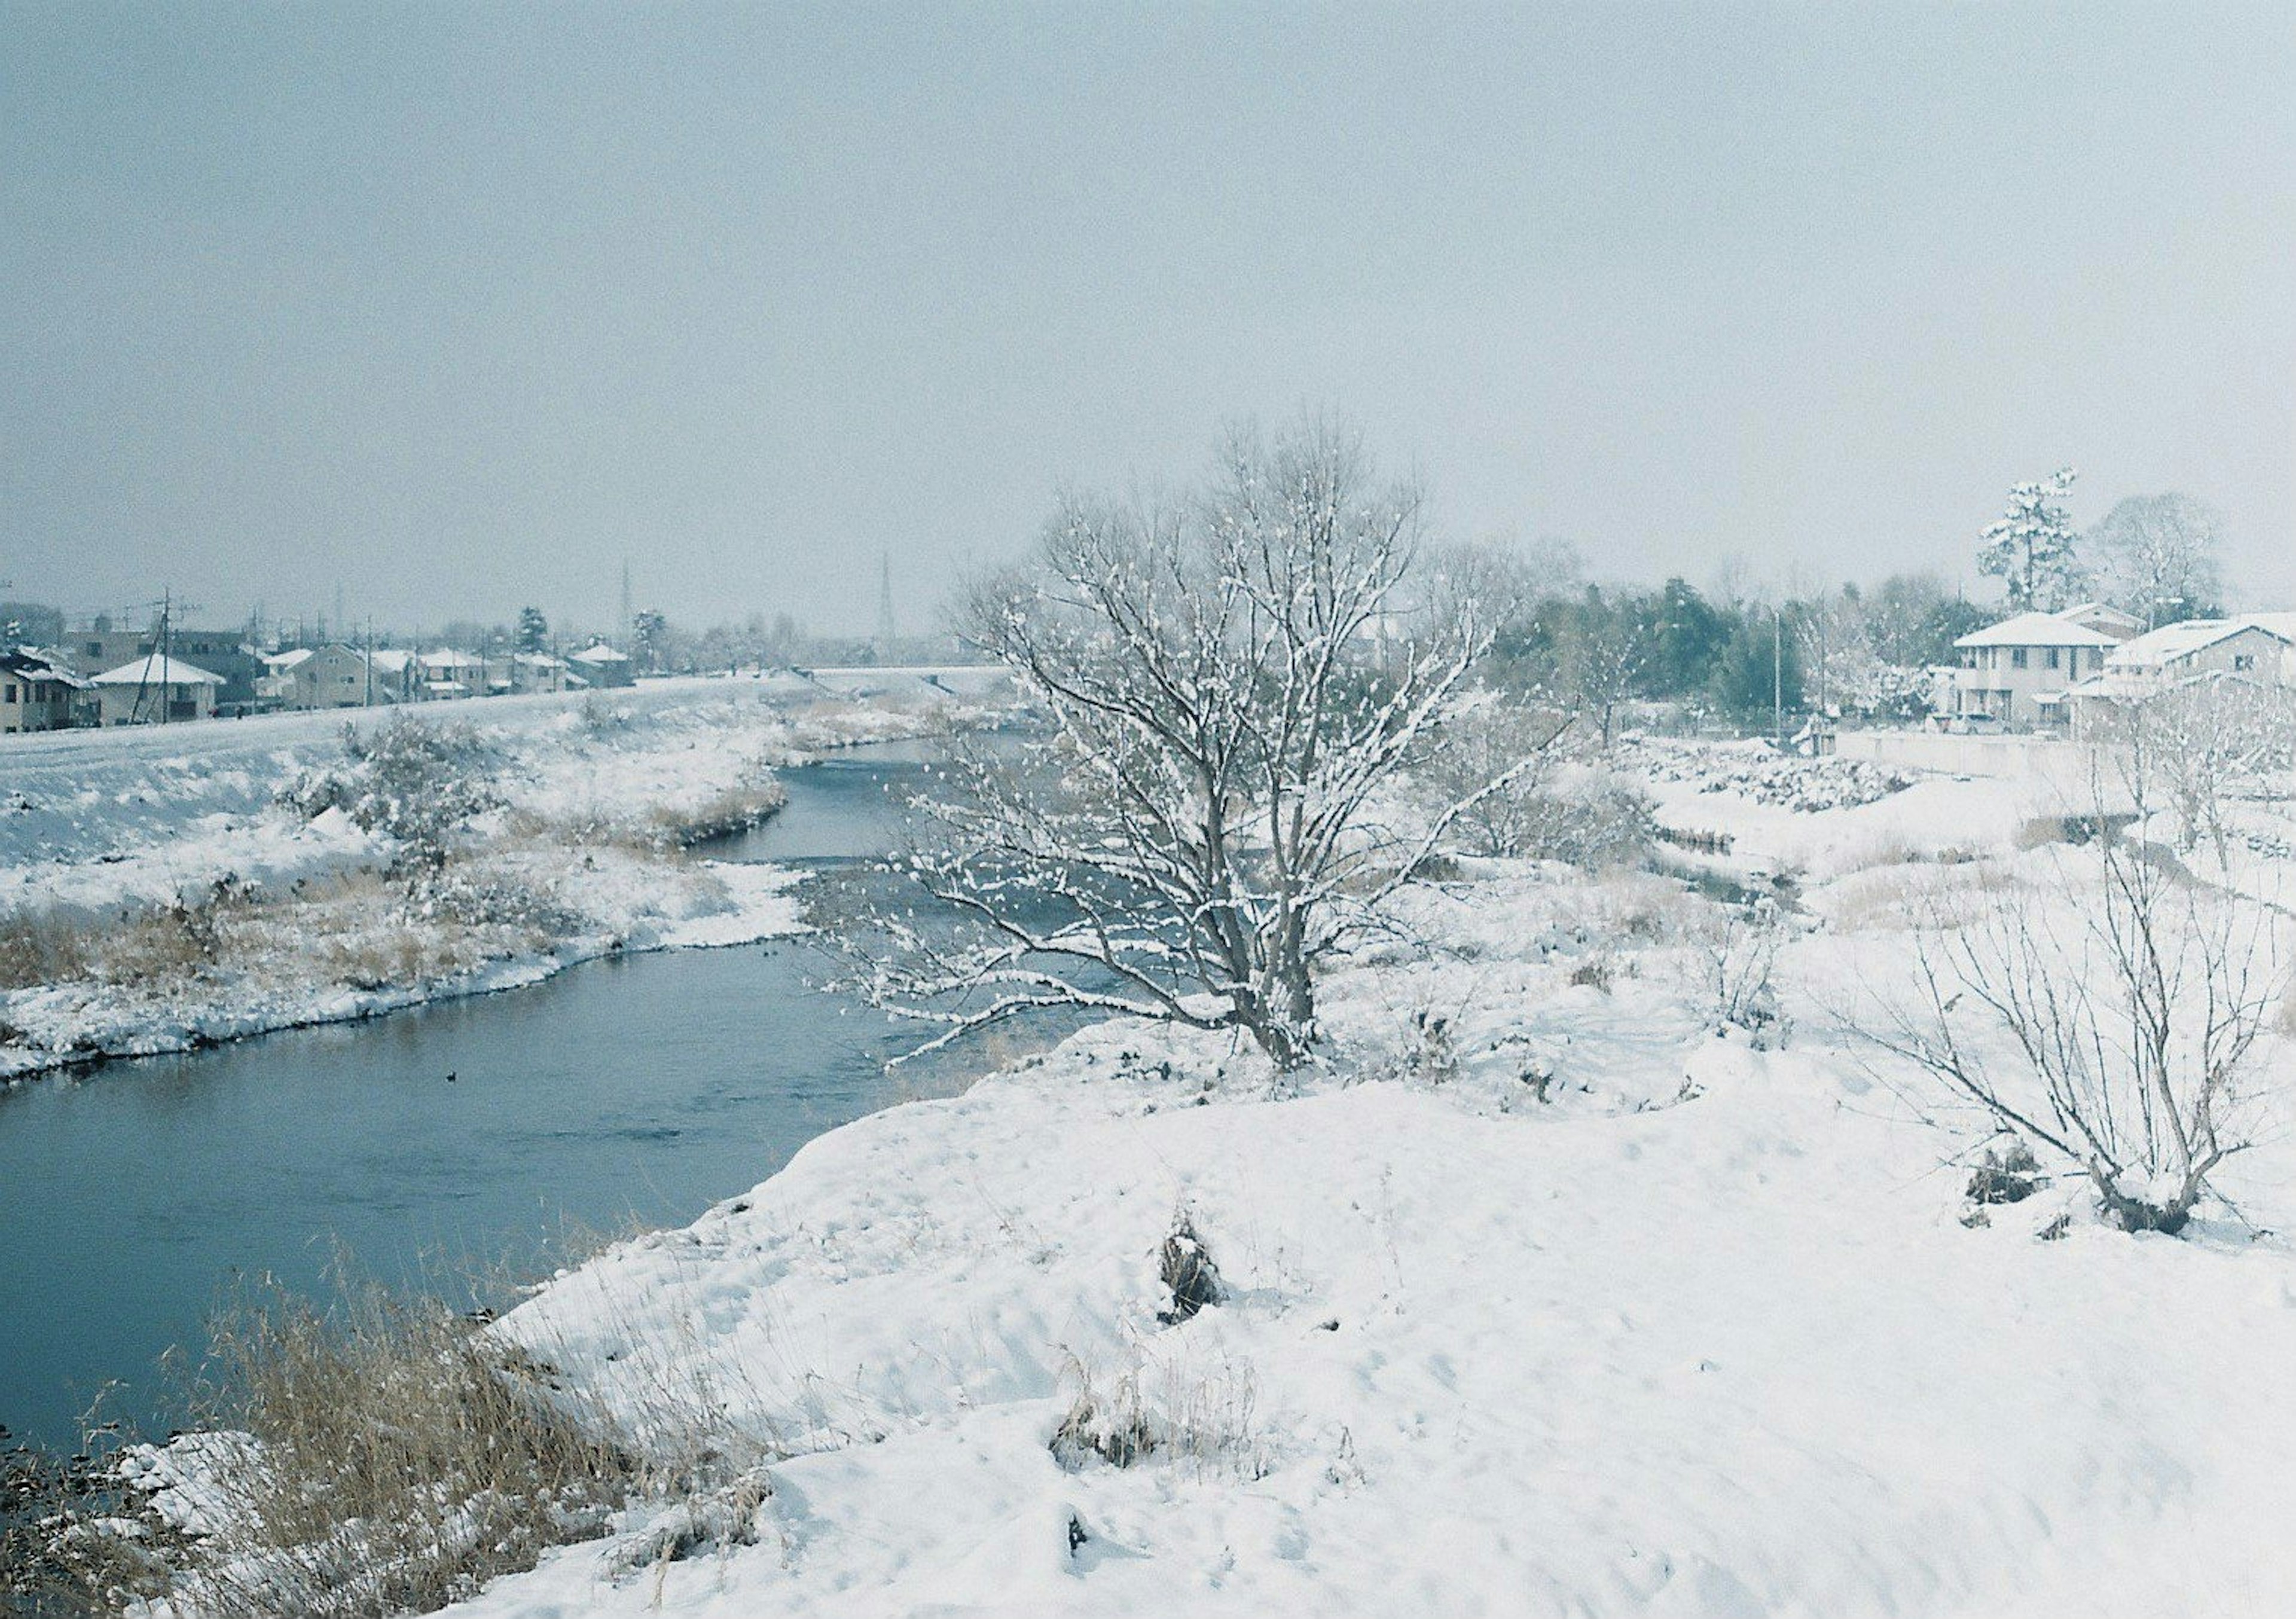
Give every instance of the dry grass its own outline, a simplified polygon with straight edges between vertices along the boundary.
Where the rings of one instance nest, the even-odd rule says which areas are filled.
[[[685,1525],[644,1542],[639,1561],[671,1560],[711,1540],[743,1543],[767,1489],[758,1466],[766,1450],[730,1427],[716,1392],[665,1377],[638,1432],[547,1363],[435,1299],[348,1287],[325,1308],[270,1288],[249,1291],[215,1319],[194,1403],[206,1435],[198,1476],[209,1532],[178,1558],[169,1596],[178,1619],[253,1619],[253,1615],[357,1619],[432,1610],[475,1593],[488,1579],[532,1566],[548,1548],[606,1534],[618,1510],[638,1499],[685,1502]]]
[[[1070,1356],[1068,1371],[1078,1390],[1048,1447],[1062,1467],[1073,1471],[1099,1460],[1122,1468],[1156,1460],[1187,1471],[1197,1478],[1230,1477],[1249,1481],[1265,1477],[1274,1466],[1274,1451],[1257,1418],[1257,1381],[1248,1366],[1225,1359],[1201,1368],[1183,1354],[1165,1361],[1136,1358],[1112,1378],[1099,1378],[1082,1361]]]
[[[91,975],[101,930],[77,912],[53,910],[13,912],[0,917],[0,990],[32,988],[84,978]]]

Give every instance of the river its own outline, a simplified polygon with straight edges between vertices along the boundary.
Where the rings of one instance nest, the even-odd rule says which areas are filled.
[[[600,1232],[684,1222],[775,1171],[815,1135],[946,1079],[964,1056],[890,1079],[881,1066],[918,1032],[816,987],[831,962],[802,938],[723,950],[657,953],[589,962],[530,989],[438,1003],[372,1021],[286,1032],[188,1055],[110,1064],[78,1080],[42,1080],[0,1096],[0,1424],[51,1445],[76,1446],[78,1414],[98,1389],[118,1382],[107,1410],[162,1431],[178,1410],[155,1363],[170,1346],[197,1347],[204,1316],[235,1280],[270,1275],[299,1290],[317,1290],[340,1248],[365,1276],[444,1290],[461,1304],[498,1303],[502,1274],[542,1275]],[[921,769],[918,747],[884,744],[786,773],[789,805],[766,826],[709,853],[810,868],[820,889],[887,880],[861,861],[886,846],[897,822],[887,791]]]

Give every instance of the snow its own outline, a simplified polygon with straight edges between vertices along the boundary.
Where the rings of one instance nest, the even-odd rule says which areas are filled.
[[[0,1082],[100,1056],[153,1054],[298,1025],[366,1018],[427,1000],[523,986],[597,955],[623,951],[733,945],[799,930],[795,875],[775,869],[688,859],[667,846],[685,832],[755,816],[779,795],[773,769],[823,748],[922,734],[981,718],[980,706],[825,698],[818,689],[768,695],[758,682],[689,679],[584,698],[507,699],[414,710],[417,721],[472,725],[496,756],[505,806],[475,825],[476,847],[459,869],[471,884],[529,896],[557,922],[541,932],[515,917],[471,925],[416,914],[375,874],[397,851],[333,809],[308,821],[275,801],[306,773],[340,765],[345,723],[367,730],[390,718],[366,711],[9,737],[0,766],[0,926],[103,928],[228,886],[297,902],[230,922],[235,951],[229,967],[116,981],[86,977],[0,991]]]
[[[701,1386],[779,1448],[754,1539],[631,1573],[627,1554],[669,1509],[632,1511],[615,1539],[563,1549],[452,1611],[463,1615],[1953,1615],[2296,1611],[2296,1568],[2283,1523],[2296,1439],[2296,1269],[2283,1239],[2295,1175],[2285,1134],[2251,1160],[2239,1189],[2251,1227],[2218,1219],[2185,1240],[2129,1237],[2075,1219],[2058,1241],[2034,1236],[2079,1200],[2061,1190],[1968,1225],[1955,1141],[1908,1117],[1835,1013],[1902,944],[1844,903],[1862,882],[1936,880],[1986,862],[2013,869],[2014,797],[1999,784],[1931,781],[1859,806],[1808,813],[1672,784],[1764,860],[1802,863],[1813,914],[1786,926],[1779,970],[1797,1028],[1783,1051],[1718,1025],[1704,986],[1698,902],[1675,883],[1479,862],[1473,880],[1413,895],[1408,924],[1431,947],[1359,961],[1324,983],[1332,1065],[1295,1085],[1223,1037],[1115,1021],[947,1099],[894,1108],[815,1141],[778,1175],[684,1230],[641,1237],[558,1279],[497,1328],[635,1417],[668,1389]],[[1057,1459],[1052,1439],[1085,1385],[1133,1391],[1161,1446],[1129,1467]],[[1221,1271],[1224,1300],[1175,1326],[1159,1320],[1158,1249],[1183,1210]],[[1597,953],[1611,963],[1607,992],[1578,970]]]

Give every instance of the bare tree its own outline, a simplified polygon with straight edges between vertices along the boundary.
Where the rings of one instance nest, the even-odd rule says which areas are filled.
[[[2195,883],[2153,848],[2108,836],[2059,857],[2055,884],[2038,895],[1992,883],[1979,891],[1974,916],[1931,912],[1915,928],[1913,990],[1884,1004],[1880,1023],[1863,1031],[1883,1047],[1915,1062],[1951,1095],[2087,1176],[2107,1216],[2124,1230],[2175,1233],[2185,1226],[2223,1161],[2254,1143],[2260,1100],[2250,1061],[2281,982],[2276,914],[2251,901]],[[2136,811],[2146,810],[2144,777],[2136,778]]]
[[[2217,606],[2223,588],[2217,558],[2223,522],[2214,509],[2192,496],[2172,492],[2123,499],[2090,532],[2084,542],[2114,604],[2152,626],[2206,614]]]
[[[2155,783],[2175,822],[2177,849],[2188,855],[2206,838],[2220,869],[2228,862],[2236,807],[2242,801],[2285,797],[2290,769],[2296,766],[2296,691],[2240,675],[2212,671],[2116,705],[2093,732],[2126,776]]]
[[[1486,563],[1426,552],[1419,490],[1376,479],[1354,435],[1312,423],[1271,443],[1238,432],[1201,495],[1169,505],[1064,497],[1029,566],[978,590],[967,611],[969,637],[1013,670],[1038,702],[1048,727],[1018,749],[962,751],[928,798],[911,875],[958,917],[955,928],[882,916],[897,948],[872,963],[862,985],[881,1006],[944,1026],[931,1045],[1046,1007],[1095,1009],[1246,1031],[1283,1067],[1307,1061],[1316,1039],[1314,971],[1370,924],[1373,912],[1468,805],[1453,804],[1406,830],[1379,811],[1390,781],[1447,718],[1506,608],[1506,580]]]

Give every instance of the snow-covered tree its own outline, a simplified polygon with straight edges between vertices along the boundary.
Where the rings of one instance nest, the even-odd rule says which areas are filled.
[[[2142,770],[2172,815],[2177,846],[2188,855],[2206,838],[2221,869],[2229,861],[2235,814],[2241,804],[2286,799],[2290,769],[2296,766],[2296,694],[2278,684],[2226,673],[2210,673],[2176,683],[2121,706],[2099,724],[2096,735],[2134,770]]]
[[[2211,1178],[2227,1158],[2254,1145],[2269,1122],[2258,1051],[2284,981],[2285,931],[2280,912],[2249,896],[2199,882],[2134,837],[2102,836],[2085,847],[2059,847],[2039,881],[1988,882],[1959,902],[1939,892],[1915,915],[1911,983],[1878,992],[1882,1017],[1863,1032],[1927,1073],[1944,1098],[1976,1108],[1988,1130],[2005,1131],[2087,1180],[2106,1218],[2126,1231],[2180,1231],[2211,1190]],[[2136,730],[2122,747],[2099,756],[2091,815],[2101,822],[2105,805],[2133,805],[2140,826],[2174,788],[2175,749],[2165,732]]]
[[[1440,839],[1465,805],[1419,817],[1386,789],[1457,707],[1466,680],[1509,607],[1507,581],[1486,561],[1428,552],[1417,488],[1378,479],[1353,434],[1312,423],[1268,443],[1246,431],[1232,436],[1201,493],[1169,505],[1065,496],[1029,565],[978,588],[965,613],[967,636],[1012,670],[1041,707],[1046,729],[1020,748],[961,749],[931,795],[908,867],[915,879],[957,914],[954,928],[883,916],[894,949],[872,953],[862,984],[879,1005],[944,1026],[933,1043],[1042,1008],[1088,1008],[1246,1032],[1283,1067],[1307,1061],[1316,1041],[1316,969],[1369,926],[1374,908]]]
[[[2073,529],[2063,500],[2077,475],[2068,467],[2043,481],[2020,484],[2012,488],[2004,517],[1983,531],[1979,556],[1980,572],[2004,579],[2013,610],[2052,610],[2073,604],[2082,583]]]
[[[549,642],[549,627],[546,618],[538,608],[528,605],[520,609],[515,634],[515,646],[518,652],[537,653],[545,650]]]
[[[667,620],[662,613],[654,609],[640,609],[632,617],[633,654],[649,673],[657,673],[660,669],[668,634]]]
[[[2211,613],[2221,599],[2222,585],[2217,556],[2222,532],[2221,517],[2208,504],[2178,492],[2123,498],[2083,541],[2098,569],[2109,601],[2150,626]]]

